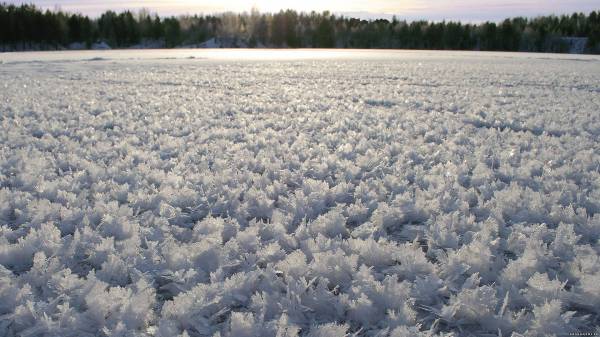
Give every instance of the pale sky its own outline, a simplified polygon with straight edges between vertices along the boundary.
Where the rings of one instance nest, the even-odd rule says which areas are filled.
[[[136,1],[122,0],[29,0],[25,3],[33,3],[40,7],[53,9],[58,7],[69,12],[78,12],[92,16],[96,16],[108,9],[119,11],[127,9],[134,10],[145,8],[162,16],[185,14],[210,14],[228,11],[241,12],[248,11],[254,6],[262,12],[273,12],[289,8],[301,11],[319,11],[329,10],[335,13],[364,18],[389,17],[396,15],[401,19],[411,20],[416,19],[439,20],[483,21],[488,20],[497,21],[507,17],[522,16],[530,17],[541,15],[571,13],[575,11],[588,13],[593,10],[600,10],[600,0],[428,0],[287,0],[140,0]],[[7,0],[8,3],[21,4],[23,0]]]

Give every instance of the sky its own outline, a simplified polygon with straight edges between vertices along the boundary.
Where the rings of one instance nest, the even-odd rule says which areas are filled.
[[[540,15],[572,13],[573,12],[589,12],[600,9],[600,0],[300,0],[140,0],[136,1],[126,0],[27,0],[26,3],[32,3],[40,7],[52,9],[59,8],[66,11],[82,13],[94,17],[109,9],[119,11],[127,9],[134,10],[145,8],[162,16],[185,14],[210,14],[228,11],[243,12],[255,7],[262,12],[273,12],[290,8],[299,11],[321,11],[328,10],[334,13],[363,18],[390,18],[394,15],[401,19],[413,20],[417,19],[438,20],[457,20],[475,22],[490,20],[498,21],[508,17],[521,16],[532,17]],[[7,0],[8,3],[21,4],[23,0]]]

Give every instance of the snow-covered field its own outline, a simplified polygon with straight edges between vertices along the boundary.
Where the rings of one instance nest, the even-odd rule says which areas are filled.
[[[0,54],[0,336],[331,336],[558,336],[578,332],[600,332],[600,57],[494,53],[327,51],[221,51],[176,50]]]

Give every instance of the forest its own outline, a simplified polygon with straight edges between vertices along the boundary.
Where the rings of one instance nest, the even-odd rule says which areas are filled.
[[[243,13],[225,13],[213,15],[184,15],[176,17],[161,17],[146,10],[120,12],[108,11],[96,18],[57,10],[44,10],[33,5],[16,5],[1,3],[0,8],[0,50],[39,50],[88,49],[99,43],[112,48],[140,48],[149,47],[160,48],[207,46],[205,41],[212,41],[211,46],[224,47],[315,48],[367,48],[508,51],[600,53],[600,11],[558,16],[554,15],[531,18],[520,17],[508,18],[500,22],[464,23],[453,21],[407,21],[397,17],[391,19],[363,20],[334,14],[328,11],[307,13],[287,10],[276,13],[261,13],[256,9]]]

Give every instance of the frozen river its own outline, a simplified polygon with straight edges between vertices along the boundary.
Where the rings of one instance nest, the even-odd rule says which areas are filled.
[[[332,50],[185,50],[0,53],[0,336],[380,336],[558,336],[576,332],[597,332],[600,320],[600,56],[467,52]]]

